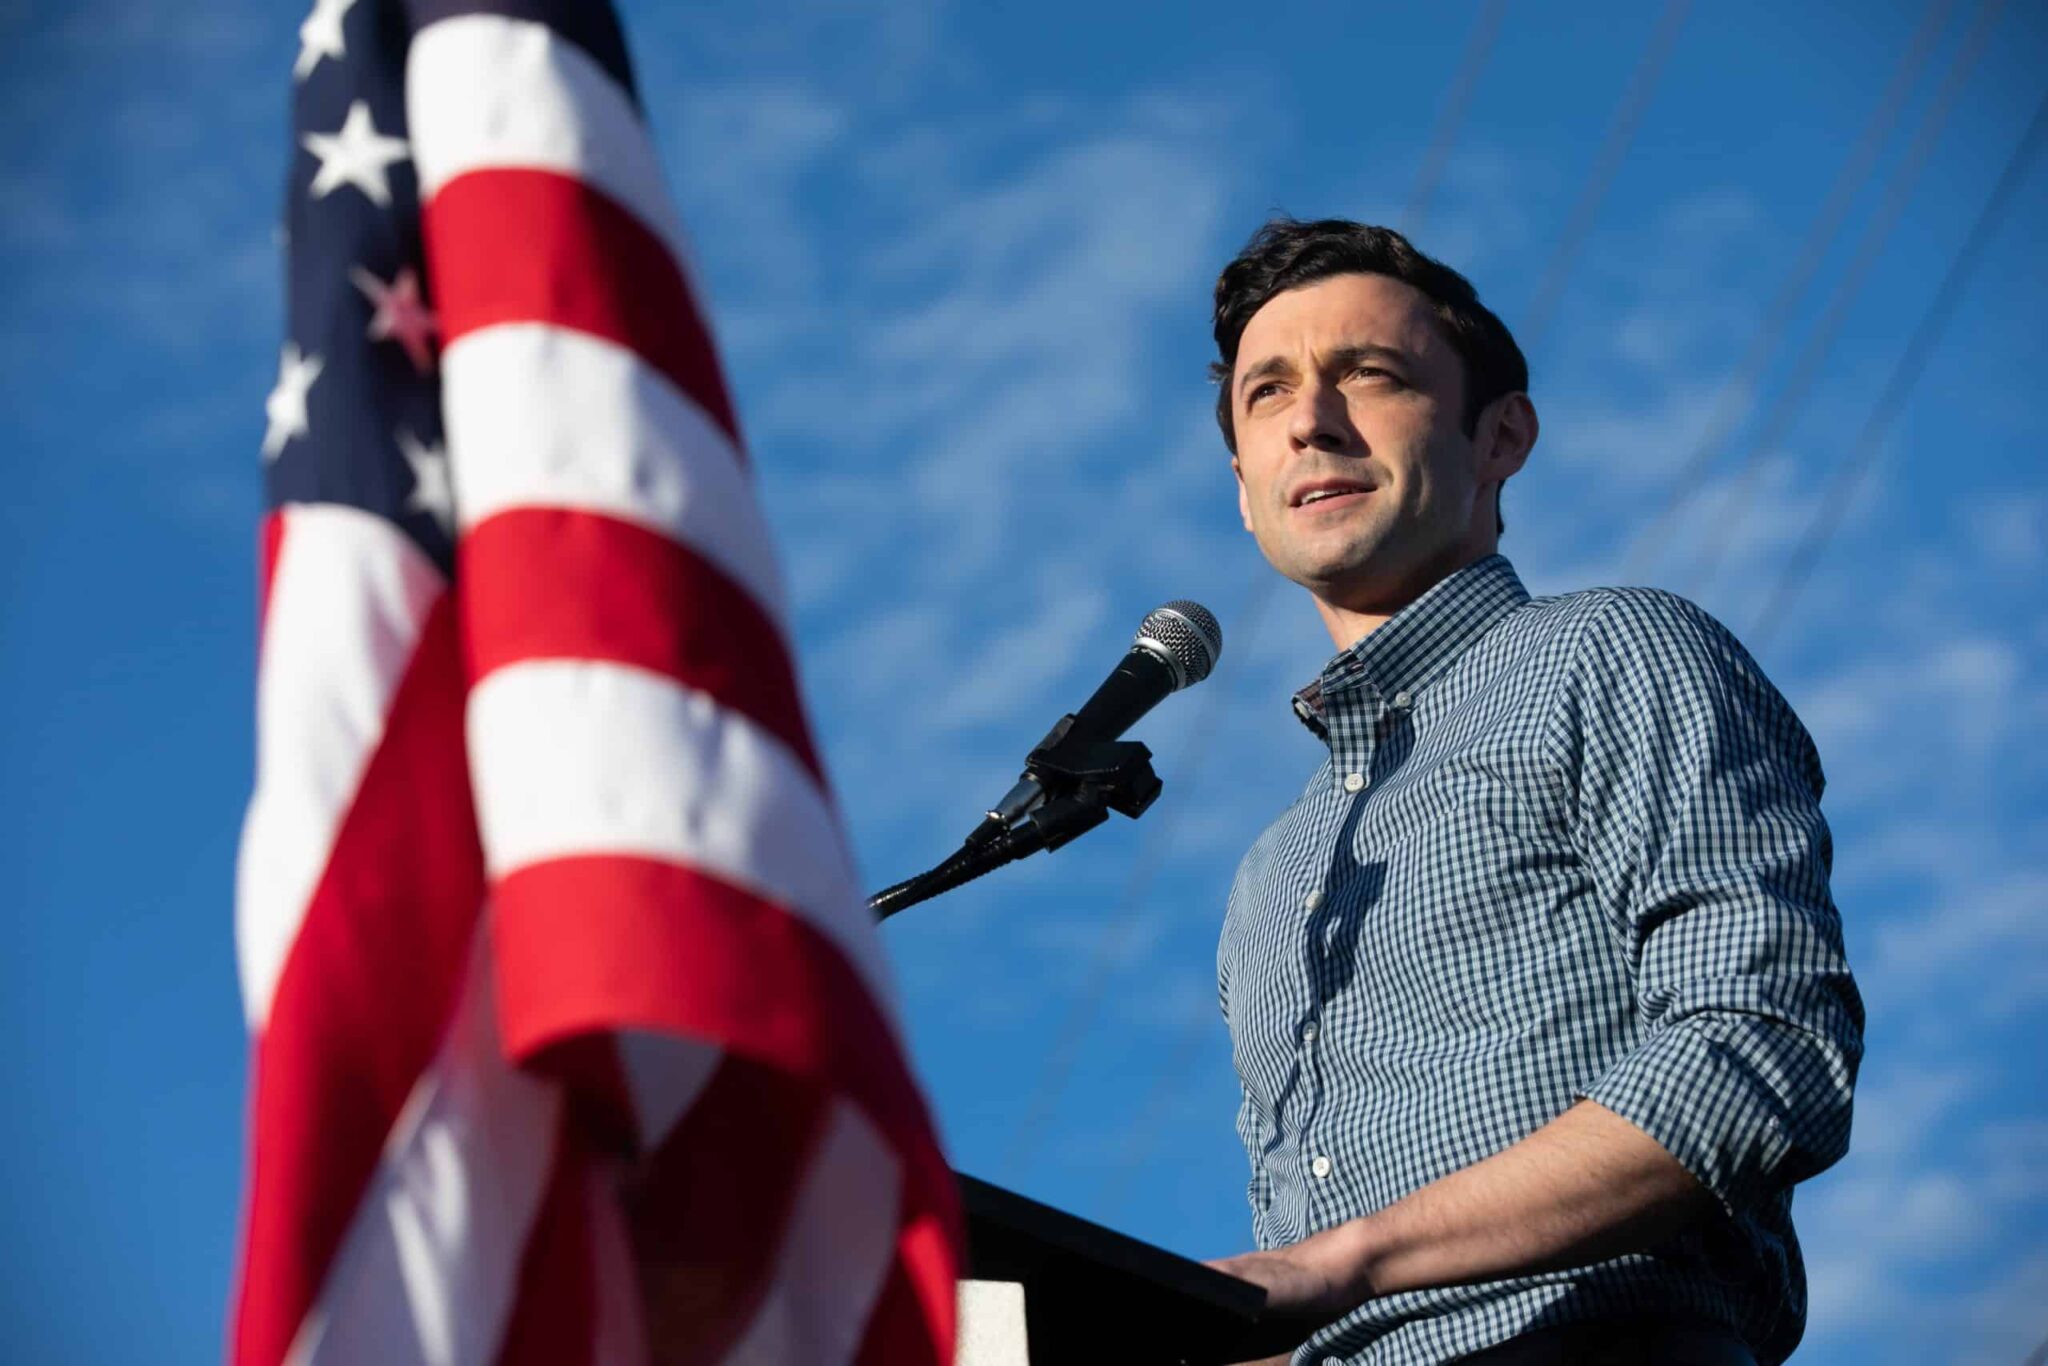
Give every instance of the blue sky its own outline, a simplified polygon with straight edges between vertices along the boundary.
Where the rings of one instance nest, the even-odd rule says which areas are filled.
[[[968,5],[882,0],[737,15],[738,7],[626,6],[648,111],[695,242],[793,589],[802,666],[869,883],[880,887],[944,855],[1051,720],[1087,695],[1147,608],[1180,595],[1212,605],[1229,642],[1220,675],[1140,726],[1168,786],[1154,812],[907,914],[886,927],[917,1057],[958,1166],[1195,1256],[1237,1251],[1249,1238],[1226,1043],[1213,1000],[1214,937],[1236,857],[1317,760],[1284,704],[1330,649],[1302,594],[1272,580],[1240,527],[1203,376],[1214,271],[1271,209],[1389,221],[1469,274],[1529,349],[1544,436],[1508,493],[1505,550],[1539,593],[1631,578],[1688,592],[1745,636],[1812,729],[1829,772],[1838,900],[1872,1020],[1851,1156],[1797,1197],[1814,1295],[1804,1362],[2016,1361],[2048,1334],[2048,642],[2048,484],[2040,375],[2048,363],[2048,167],[2033,165],[1898,420],[1872,444],[1857,435],[2042,94],[2048,12],[1947,5],[1897,121],[1755,384],[1726,390],[1918,26],[1920,4],[1714,4],[1689,13],[1544,327],[1531,314],[1658,7],[1511,4],[1425,215],[1410,196],[1480,6]],[[229,928],[232,855],[250,780],[257,452],[280,332],[275,229],[297,12],[205,0],[186,6],[0,3],[0,395],[16,489],[0,516],[0,747],[9,768],[0,854],[11,931],[0,1072],[0,1331],[20,1360],[215,1360],[240,1188],[244,1050]],[[1868,465],[1838,535],[1778,630],[1753,632],[1762,603],[1844,459]],[[1656,520],[1720,403],[1742,419],[1699,498]],[[1797,403],[1779,398],[1859,254],[1870,262]],[[1902,176],[1919,129],[1933,140],[1918,176]]]

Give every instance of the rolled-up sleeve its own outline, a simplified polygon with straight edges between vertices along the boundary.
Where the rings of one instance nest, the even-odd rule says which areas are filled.
[[[1846,1151],[1865,1015],[1844,954],[1841,922],[1829,888],[1832,843],[1819,803],[1824,781],[1813,743],[1791,708],[1725,627],[1675,595],[1623,589],[1607,596],[1580,643],[1561,712],[1560,739],[1575,791],[1574,837],[1630,959],[1640,1033],[1635,1046],[1580,1093],[1639,1126],[1683,1164],[1731,1214],[1828,1167]]]

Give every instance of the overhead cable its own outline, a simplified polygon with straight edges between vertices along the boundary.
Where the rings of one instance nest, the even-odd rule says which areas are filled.
[[[1409,198],[1401,227],[1409,236],[1419,232],[1426,221],[1438,185],[1446,169],[1459,132],[1500,29],[1506,10],[1506,0],[1485,0],[1470,35],[1459,68],[1439,114],[1431,141],[1422,159]]]
[[[1668,0],[1609,123],[1600,148],[1541,278],[1523,328],[1524,350],[1535,350],[1553,321],[1578,252],[1598,219],[1599,211],[1630,146],[1690,8],[1690,0]]]
[[[1702,597],[1711,588],[1727,548],[1737,537],[1766,455],[1777,448],[1796,423],[1865,282],[1912,199],[1920,177],[1939,142],[1949,116],[1989,39],[2005,0],[1983,0],[1909,146],[1894,170],[1879,208],[1867,222],[1855,254],[1828,299],[1822,315],[1795,360],[1791,376],[1773,398],[1751,443],[1733,465],[1735,478],[1728,503],[1714,518],[1720,533],[1706,538],[1699,563],[1688,581],[1689,596]]]
[[[1794,264],[1776,289],[1741,359],[1721,385],[1709,413],[1707,426],[1674,477],[1661,508],[1634,534],[1621,581],[1638,583],[1647,571],[1647,557],[1666,542],[1665,525],[1698,490],[1742,418],[1750,398],[1791,323],[1796,308],[1819,269],[1853,202],[1859,197],[1953,6],[1953,0],[1931,0],[1855,145],[1838,170],[1824,203],[1810,224]]]
[[[1934,296],[1878,394],[1877,400],[1854,440],[1850,442],[1801,537],[1776,578],[1749,633],[1752,648],[1760,650],[1781,623],[1791,603],[1808,579],[1876,463],[1879,447],[1942,338],[1980,255],[1995,233],[2048,129],[2048,95],[2043,96],[2023,137],[2014,150],[1961,247],[1957,250]]]

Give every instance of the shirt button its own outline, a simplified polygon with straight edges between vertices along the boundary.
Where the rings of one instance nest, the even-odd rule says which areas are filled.
[[[1411,694],[1406,690],[1397,691],[1392,700],[1395,709],[1408,709],[1412,703]]]
[[[1356,793],[1362,790],[1366,785],[1367,780],[1364,774],[1359,772],[1353,772],[1345,775],[1343,782],[1344,789],[1351,793]]]
[[[1310,892],[1304,900],[1304,908],[1312,912],[1318,909],[1324,900],[1324,893],[1318,889]]]
[[[1301,1038],[1304,1043],[1312,1043],[1319,1034],[1319,1026],[1312,1021],[1305,1024],[1301,1032]]]
[[[1310,1165],[1310,1169],[1315,1178],[1322,1179],[1326,1178],[1330,1175],[1332,1168],[1332,1162],[1328,1156],[1319,1154],[1314,1157]]]

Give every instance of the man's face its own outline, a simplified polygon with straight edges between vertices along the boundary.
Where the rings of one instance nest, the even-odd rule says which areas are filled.
[[[1345,273],[1278,294],[1253,315],[1242,335],[1230,384],[1237,451],[1234,461],[1244,522],[1273,566],[1328,605],[1355,611],[1392,610],[1491,546],[1494,514],[1492,484],[1481,486],[1475,442],[1462,431],[1465,379],[1462,361],[1442,331],[1426,295],[1387,276]]]

